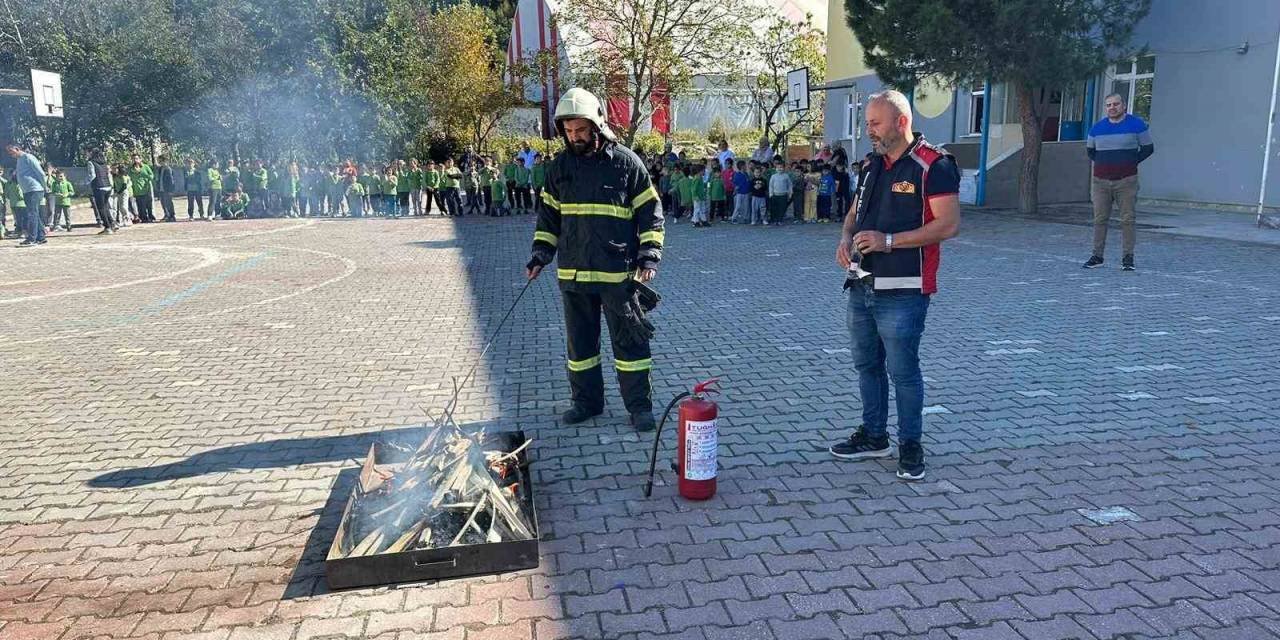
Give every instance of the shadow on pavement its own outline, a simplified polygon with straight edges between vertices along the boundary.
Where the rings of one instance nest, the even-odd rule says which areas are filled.
[[[421,427],[404,428],[337,436],[274,440],[221,447],[198,453],[178,462],[150,466],[121,469],[101,474],[89,480],[88,486],[98,488],[125,488],[142,486],[158,482],[231,471],[290,467],[319,462],[330,462],[354,459],[362,462],[372,442],[381,441],[412,445],[421,440],[423,433]]]

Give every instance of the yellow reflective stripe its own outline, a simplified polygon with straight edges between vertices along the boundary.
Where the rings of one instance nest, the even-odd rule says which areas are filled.
[[[589,370],[600,365],[601,361],[601,355],[596,355],[596,356],[582,360],[568,360],[568,367],[571,371],[578,372]]]
[[[585,203],[579,204],[563,204],[560,208],[563,215],[596,215],[614,217],[622,219],[632,219],[632,212],[629,208],[605,204]]]
[[[541,195],[542,201],[548,206],[555,209],[559,210],[561,207],[559,201],[548,192],[544,190]]]
[[[631,205],[633,209],[638,208],[650,201],[658,199],[658,194],[651,184],[645,191],[633,198]]]
[[[535,241],[542,241],[554,247],[558,244],[558,239],[556,235],[549,232],[541,231],[535,231],[534,238]]]
[[[640,243],[653,242],[659,244],[663,244],[664,242],[665,235],[663,231],[648,231],[640,234],[639,239]]]
[[[647,371],[651,369],[653,361],[649,358],[633,361],[615,360],[615,367],[618,371],[625,372],[632,372]]]
[[[633,275],[629,272],[601,272],[559,268],[557,272],[559,280],[571,280],[580,282],[599,283],[621,283],[625,281]]]

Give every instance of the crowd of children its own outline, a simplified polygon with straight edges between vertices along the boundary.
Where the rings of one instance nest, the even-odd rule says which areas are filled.
[[[243,168],[234,160],[212,161],[202,165],[189,158],[175,170],[162,155],[154,166],[134,155],[129,163],[102,166],[110,175],[110,194],[101,200],[88,198],[104,235],[135,224],[157,222],[152,203],[159,202],[166,222],[177,221],[172,198],[185,194],[188,220],[205,220],[271,217],[355,217],[378,216],[390,218],[433,215],[454,216],[476,215],[503,216],[534,213],[546,180],[546,167],[543,155],[529,150],[500,163],[493,156],[466,154],[458,163],[451,158],[441,163],[397,160],[378,166],[348,162],[329,167],[293,162],[268,163],[257,159]],[[71,228],[71,206],[76,190],[63,171],[49,166],[45,203],[41,203],[41,220],[48,231]],[[13,231],[6,227],[7,217],[26,206],[18,181],[6,179],[0,168],[0,237],[20,237],[21,216],[16,216]],[[92,176],[94,161],[88,167]]]
[[[717,220],[749,225],[781,225],[788,220],[793,223],[828,223],[833,219],[842,220],[851,200],[851,185],[854,179],[843,162],[797,160],[788,164],[780,157],[768,162],[727,158],[723,164],[717,157],[695,162],[667,156],[649,166],[670,221],[678,223],[687,216],[695,227],[707,227]]]
[[[71,230],[71,208],[75,190],[74,186],[63,171],[50,167],[46,170],[46,186],[44,199],[40,204],[42,220],[47,230],[62,229]],[[17,180],[6,178],[4,168],[0,166],[0,239],[21,239],[24,235],[22,227],[26,205],[24,194]],[[8,227],[7,220],[12,215],[14,222],[12,229]]]
[[[111,191],[101,208],[93,199],[95,216],[106,234],[137,223],[156,222],[152,201],[159,199],[166,221],[176,221],[172,202],[174,195],[185,194],[188,220],[202,220],[271,217],[380,217],[488,215],[534,214],[546,181],[546,157],[527,149],[501,162],[492,156],[466,153],[457,161],[395,160],[379,166],[347,162],[329,167],[292,162],[268,163],[257,159],[242,169],[235,160],[211,161],[202,166],[189,158],[176,170],[162,156],[154,167],[134,155],[129,163],[109,167]],[[695,227],[708,227],[715,221],[752,225],[841,221],[851,201],[851,176],[842,158],[786,162],[778,156],[767,162],[737,159],[723,155],[698,161],[667,153],[650,163],[650,174],[672,224],[688,217]],[[41,217],[47,229],[71,229],[70,208],[75,189],[64,173],[49,167],[48,204]],[[10,213],[24,206],[20,188],[0,172],[0,237],[12,234],[4,227],[6,208]]]

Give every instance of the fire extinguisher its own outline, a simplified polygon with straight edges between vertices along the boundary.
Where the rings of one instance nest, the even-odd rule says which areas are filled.
[[[704,396],[711,393],[719,393],[713,387],[719,379],[712,379],[695,385],[692,391],[679,394],[668,404],[656,431],[651,457],[648,479],[645,489],[645,497],[650,497],[653,485],[653,478],[662,430],[672,408],[679,402],[677,460],[673,467],[677,474],[679,495],[690,500],[705,500],[714,496],[716,489],[718,430],[717,426],[718,410],[717,404]]]

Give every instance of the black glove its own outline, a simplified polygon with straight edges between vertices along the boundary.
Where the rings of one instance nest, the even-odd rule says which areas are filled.
[[[638,346],[648,342],[655,334],[655,326],[646,318],[646,313],[656,307],[660,297],[653,289],[636,281],[631,281],[628,286],[613,294],[605,296],[605,304],[609,312],[618,317],[618,343],[625,346]]]
[[[545,250],[539,249],[534,249],[529,261],[526,265],[526,269],[531,269],[535,267],[544,267],[550,263],[552,258]]]
[[[631,287],[633,291],[632,296],[638,303],[646,314],[656,308],[661,300],[661,296],[653,289],[644,283],[635,280],[631,280]]]

